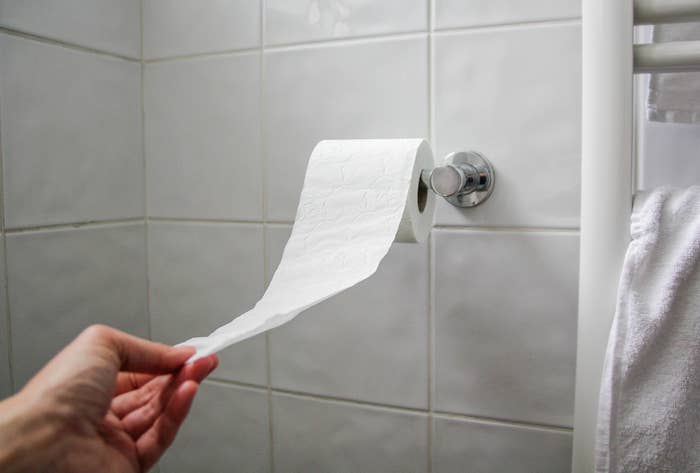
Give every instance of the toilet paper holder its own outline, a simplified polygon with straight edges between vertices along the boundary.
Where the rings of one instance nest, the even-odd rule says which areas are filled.
[[[437,167],[431,170],[426,169],[421,172],[421,181],[423,185],[455,206],[465,208],[477,206],[488,198],[492,193],[495,182],[495,174],[492,165],[481,153],[474,151],[460,151],[451,153],[445,158],[445,165]]]

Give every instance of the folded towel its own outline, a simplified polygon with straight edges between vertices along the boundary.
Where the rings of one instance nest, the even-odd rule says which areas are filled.
[[[624,473],[700,472],[700,266],[700,185],[685,190],[659,189],[636,196],[631,223],[631,241],[626,254],[620,281],[617,308],[608,343],[600,395],[596,449],[596,472]]]
[[[683,73],[670,73],[652,74],[649,83],[647,106],[647,114],[649,120],[660,122],[687,123],[700,123],[700,73],[694,72],[687,72]],[[700,40],[700,23],[685,23],[654,26],[653,33],[653,42],[679,41]]]

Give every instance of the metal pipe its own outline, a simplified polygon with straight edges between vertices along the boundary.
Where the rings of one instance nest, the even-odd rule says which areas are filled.
[[[676,23],[696,21],[700,21],[700,1],[696,0],[634,0],[634,25],[669,23]]]
[[[676,41],[662,43],[642,44],[634,46],[634,73],[660,72],[673,72],[700,71],[700,41]]]
[[[615,309],[618,282],[624,256],[629,240],[629,219],[631,212],[632,190],[633,70],[632,48],[633,40],[633,11],[632,0],[582,0],[582,136],[581,215],[578,332],[572,471],[576,473],[590,473],[594,471],[594,452],[599,390],[608,336]]]

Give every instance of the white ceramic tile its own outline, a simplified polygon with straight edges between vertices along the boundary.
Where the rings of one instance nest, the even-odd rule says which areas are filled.
[[[12,387],[10,371],[9,340],[8,333],[9,323],[6,311],[6,294],[5,271],[4,244],[3,246],[4,235],[0,234],[0,400],[12,394],[13,390]]]
[[[275,394],[273,398],[273,432],[275,472],[280,473],[323,472],[343,473],[376,472],[426,473],[427,468],[427,444],[428,424],[426,416],[422,415],[343,403],[314,400],[292,396]]]
[[[145,107],[146,153],[149,215],[165,217],[260,220],[262,215],[262,190],[260,152],[259,109],[259,54],[253,53],[231,55],[149,64],[145,67]]]
[[[270,471],[268,412],[267,392],[260,390],[247,389],[216,383],[205,382],[200,387],[189,415],[172,446],[168,450],[160,462],[161,473],[219,473],[232,471],[250,473],[265,473]]]
[[[484,473],[560,473],[570,471],[571,465],[572,440],[570,432],[504,425],[482,422],[475,422],[451,418],[435,417],[433,423],[433,473],[462,473],[466,471]]]
[[[324,139],[425,137],[427,133],[428,104],[427,38],[421,37],[409,39],[365,42],[358,44],[313,47],[265,53],[265,116],[267,165],[266,170],[267,218],[274,221],[293,221],[309,155],[316,143]]]
[[[331,1],[325,0],[267,0],[265,4],[265,44],[295,43],[314,40],[406,32],[423,31],[427,29],[428,6],[426,0],[385,0],[379,1],[357,0]]]
[[[141,54],[140,0],[0,0],[0,25],[13,29],[32,34],[139,59]]]
[[[576,17],[581,16],[581,0],[530,0],[526,1],[500,0],[434,0],[435,22],[435,27],[440,29],[511,23],[539,21]]]
[[[572,425],[576,340],[578,258],[578,235],[573,233],[458,231],[434,231],[435,243],[435,405],[437,410],[497,418],[557,425]]]
[[[576,23],[541,27],[523,27],[454,34],[437,35],[434,40],[435,80],[435,121],[436,159],[440,159],[450,152],[468,149],[480,150],[492,161],[496,173],[496,188],[490,199],[477,208],[468,210],[458,209],[439,199],[435,223],[455,225],[577,226],[579,221],[580,165],[580,27]]]
[[[375,274],[367,280],[348,290],[307,310],[293,321],[270,333],[271,379],[273,387],[388,404],[427,408],[428,281],[428,258],[427,245],[395,243]],[[272,227],[267,228],[268,274],[272,274],[277,265],[290,231],[288,227]]]
[[[194,336],[204,336],[251,308],[262,294],[264,281],[263,268],[263,233],[261,225],[163,223],[149,223],[149,271],[150,309],[153,339],[175,344]],[[221,362],[214,377],[256,384],[266,384],[265,336],[258,336],[229,348],[219,354]]]
[[[20,388],[44,363],[88,325],[95,323],[103,323],[140,336],[147,336],[145,238],[143,224],[129,224],[11,234],[6,236],[9,296],[12,328],[12,360],[16,388]]]
[[[143,169],[140,92],[140,65],[132,62],[64,48],[0,34],[0,78],[2,145],[4,165],[5,219],[7,228],[40,225],[143,216]]]
[[[144,44],[144,58],[148,59],[249,48],[258,46],[260,41],[260,0],[212,0],[202,1],[180,0],[143,0]]]

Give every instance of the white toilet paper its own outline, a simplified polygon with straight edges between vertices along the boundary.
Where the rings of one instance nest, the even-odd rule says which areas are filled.
[[[304,310],[360,282],[373,274],[394,241],[420,242],[426,238],[431,226],[435,203],[434,196],[420,182],[421,170],[434,168],[432,152],[426,141],[418,139],[396,139],[392,140],[352,140],[322,141],[315,148],[310,157],[294,225],[279,265],[264,295],[252,309],[205,337],[193,338],[180,344],[194,346],[197,350],[192,360],[214,353],[228,346],[285,323]]]

